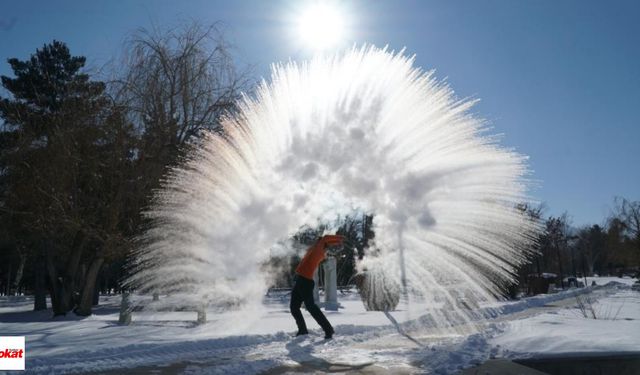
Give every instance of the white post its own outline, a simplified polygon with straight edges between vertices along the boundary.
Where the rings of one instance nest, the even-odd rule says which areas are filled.
[[[337,262],[335,257],[328,257],[324,263],[324,277],[325,299],[325,310],[338,311],[337,291]]]
[[[123,292],[122,297],[120,309],[119,322],[120,325],[130,325],[131,321],[131,307],[129,297],[129,293],[127,292]]]
[[[205,324],[207,321],[206,310],[206,306],[203,304],[202,304],[197,307],[197,324]]]

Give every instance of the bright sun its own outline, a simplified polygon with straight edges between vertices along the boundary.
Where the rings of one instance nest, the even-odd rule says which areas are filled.
[[[311,4],[301,15],[298,21],[298,33],[301,40],[309,49],[322,50],[328,49],[338,44],[343,37],[345,25],[343,16],[338,8],[328,3],[319,3]]]

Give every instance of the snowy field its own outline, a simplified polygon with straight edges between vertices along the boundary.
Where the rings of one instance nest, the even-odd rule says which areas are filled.
[[[262,309],[241,314],[208,312],[208,324],[195,325],[196,312],[135,312],[131,326],[118,326],[120,296],[104,296],[94,315],[83,319],[73,316],[51,319],[50,311],[32,312],[33,299],[22,297],[0,297],[0,336],[26,336],[27,353],[26,364],[29,373],[72,373],[95,372],[117,374],[125,371],[200,374],[268,373],[350,371],[409,373],[451,373],[483,362],[490,358],[534,358],[561,354],[570,355],[640,352],[640,292],[631,290],[634,279],[594,278],[598,286],[500,303],[492,318],[479,324],[480,333],[468,335],[434,333],[428,326],[417,329],[409,323],[420,316],[407,313],[403,307],[387,316],[380,312],[366,312],[356,293],[339,294],[342,310],[326,313],[336,330],[335,339],[324,341],[321,332],[308,314],[304,313],[312,332],[309,338],[291,338],[296,326],[288,311],[288,295],[267,296]]]

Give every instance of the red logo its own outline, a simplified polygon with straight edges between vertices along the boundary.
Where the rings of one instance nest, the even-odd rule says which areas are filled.
[[[8,348],[1,351],[0,352],[0,358],[23,358],[23,349],[8,349]]]
[[[25,340],[25,336],[0,336],[0,373],[4,370],[25,370],[25,359],[26,355]]]

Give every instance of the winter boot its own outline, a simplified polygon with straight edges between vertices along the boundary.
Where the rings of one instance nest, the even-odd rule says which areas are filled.
[[[336,332],[332,329],[329,329],[331,330],[325,332],[325,337],[323,338],[328,339],[332,339],[333,335]]]

